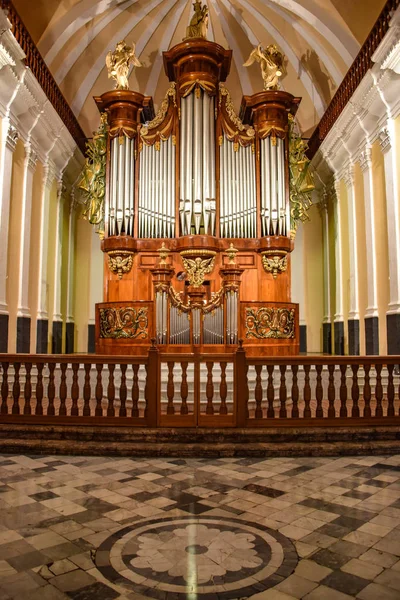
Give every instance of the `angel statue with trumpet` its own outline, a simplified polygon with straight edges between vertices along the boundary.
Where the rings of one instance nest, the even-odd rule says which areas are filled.
[[[132,43],[132,47],[128,46],[124,40],[117,43],[114,52],[108,51],[106,58],[106,64],[108,71],[108,77],[115,79],[116,82],[115,89],[129,90],[128,77],[130,64],[132,63],[134,67],[140,67],[142,65],[135,53],[135,43]]]
[[[263,81],[264,81],[264,90],[277,90],[279,86],[279,78],[286,75],[286,68],[284,63],[285,59],[284,55],[280,52],[275,44],[269,45],[264,49],[262,45],[258,43],[258,46],[253,49],[248,59],[243,66],[247,67],[256,62],[260,63]]]

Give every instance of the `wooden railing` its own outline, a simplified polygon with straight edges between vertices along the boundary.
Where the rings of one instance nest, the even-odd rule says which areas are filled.
[[[248,357],[242,346],[230,354],[162,354],[154,345],[145,356],[122,357],[77,355],[0,355],[1,377],[0,422],[70,424],[106,424],[154,427],[269,427],[283,426],[400,424],[400,356],[368,357],[301,356],[261,358]]]
[[[11,25],[11,30],[13,34],[26,56],[25,63],[31,70],[49,100],[57,112],[81,151],[85,154],[86,150],[86,143],[87,139],[75,116],[43,59],[27,29],[22,21],[11,0],[0,0],[0,6],[6,13]]]
[[[358,86],[372,64],[372,56],[389,28],[389,24],[394,12],[400,4],[400,0],[388,0],[385,5],[369,35],[363,45],[333,97],[329,105],[312,135],[309,141],[308,157],[311,159],[315,154],[335,122],[349,101]]]

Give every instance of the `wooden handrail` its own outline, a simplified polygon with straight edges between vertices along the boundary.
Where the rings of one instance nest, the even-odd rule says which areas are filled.
[[[400,355],[367,355],[363,356],[357,355],[353,356],[327,355],[316,354],[317,355],[270,356],[256,357],[246,355],[246,361],[249,366],[262,365],[273,365],[277,366],[284,365],[326,365],[333,364],[339,366],[344,364],[349,366],[354,365],[366,364],[373,365],[378,364],[383,365],[392,364],[396,365],[400,363]],[[84,364],[146,364],[149,355],[111,355],[89,354],[26,354],[22,353],[10,354],[0,353],[0,363],[5,362],[11,363],[15,362],[22,363],[29,362],[37,364],[46,364],[50,363],[65,364],[79,363]],[[222,361],[227,362],[234,362],[237,352],[221,353],[205,353],[201,354],[191,353],[170,353],[162,352],[162,347],[158,346],[160,362],[174,361],[201,362],[211,361],[216,362]]]
[[[26,66],[30,68],[33,74],[51,103],[84,155],[86,151],[86,144],[87,138],[70,107],[41,55],[28,31],[15,8],[11,0],[0,0],[0,6],[6,13],[11,26],[11,30],[13,34],[26,56],[25,61]]]
[[[314,155],[354,93],[363,78],[372,65],[372,56],[388,30],[390,22],[394,12],[400,4],[400,0],[387,0],[387,1],[369,35],[365,41],[339,87],[333,97],[329,105],[312,135],[308,143],[309,148],[307,153],[309,158],[312,159]]]
[[[48,354],[26,354],[22,353],[14,354],[0,354],[0,365],[4,362],[12,363],[15,362],[23,363],[30,362],[36,364],[46,364],[50,363],[63,364],[70,364],[74,363],[85,364],[129,364],[146,364],[148,359],[148,355],[125,355],[121,356],[90,354],[58,354],[54,355]]]

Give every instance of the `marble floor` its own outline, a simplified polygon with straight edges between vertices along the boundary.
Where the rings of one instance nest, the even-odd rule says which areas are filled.
[[[0,600],[139,600],[145,598],[166,599],[227,600],[251,598],[255,600],[343,600],[354,598],[365,600],[400,600],[400,456],[320,458],[146,459],[3,455],[0,459]]]

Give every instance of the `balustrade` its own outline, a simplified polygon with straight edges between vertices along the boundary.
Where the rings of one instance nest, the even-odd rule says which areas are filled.
[[[398,370],[399,356],[382,357],[273,357],[257,358],[247,355],[240,344],[238,350],[230,354],[163,354],[153,345],[146,356],[124,357],[86,356],[0,355],[1,375],[0,421],[19,423],[105,423],[168,427],[262,427],[279,426],[400,424],[400,376]]]

